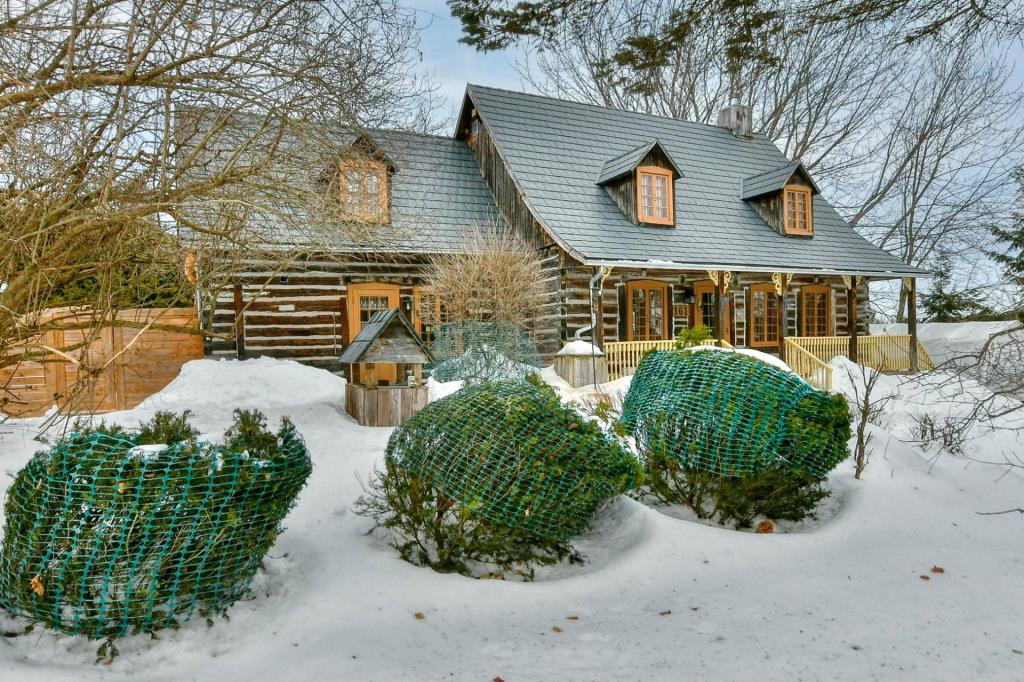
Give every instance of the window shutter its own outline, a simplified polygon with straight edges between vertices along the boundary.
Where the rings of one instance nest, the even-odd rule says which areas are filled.
[[[616,284],[618,307],[617,320],[618,324],[617,331],[617,337],[619,341],[625,341],[628,339],[627,328],[627,307],[626,284]]]

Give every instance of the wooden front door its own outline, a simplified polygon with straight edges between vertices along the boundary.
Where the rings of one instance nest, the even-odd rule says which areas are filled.
[[[714,331],[715,309],[715,283],[709,279],[695,282],[694,287],[695,301],[694,305],[693,326],[701,324]],[[733,310],[728,299],[730,295],[723,295],[725,312],[722,328],[722,337],[727,340],[731,338]]]
[[[632,341],[657,340],[670,339],[669,326],[669,314],[671,302],[668,296],[668,287],[666,283],[653,281],[641,280],[628,282],[626,294],[627,340]]]
[[[364,325],[373,315],[382,310],[398,308],[400,304],[400,289],[399,285],[374,282],[369,283],[349,284],[347,288],[347,310],[349,337],[345,342],[350,343],[358,334]],[[378,381],[393,383],[397,381],[397,366],[392,363],[379,363],[377,367]]]
[[[780,322],[781,300],[773,284],[758,284],[749,287],[749,300],[747,306],[749,311],[748,332],[748,345],[753,348],[766,348],[777,350],[780,344]]]

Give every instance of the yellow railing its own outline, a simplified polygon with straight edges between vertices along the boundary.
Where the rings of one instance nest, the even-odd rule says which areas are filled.
[[[675,349],[677,343],[673,340],[655,340],[649,341],[605,342],[603,349],[608,363],[609,377],[613,380],[628,375],[634,374],[637,366],[645,354],[652,351]],[[705,342],[708,345],[715,345],[727,348],[734,348],[729,342],[724,340],[710,340]]]
[[[796,342],[800,339],[785,338],[786,362],[796,373],[811,385],[820,390],[830,391],[833,387],[833,369],[829,363],[824,361],[809,350]]]
[[[911,346],[911,335],[871,335],[857,337],[857,361],[861,364],[885,372],[909,372],[911,368],[910,350]],[[787,350],[790,342],[823,362],[827,363],[839,355],[850,356],[850,336],[833,336],[831,337],[787,337]],[[917,341],[918,370],[934,369],[935,363],[921,343]]]

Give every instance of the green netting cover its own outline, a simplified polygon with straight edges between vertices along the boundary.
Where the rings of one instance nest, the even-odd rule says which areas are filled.
[[[464,380],[469,384],[517,379],[521,380],[542,366],[542,359],[536,347],[524,332],[514,325],[506,322],[470,321],[461,321],[441,325],[431,348],[436,362],[428,366],[433,377],[439,381]]]
[[[391,434],[386,456],[413,475],[425,480],[469,511],[491,521],[547,539],[567,540],[585,529],[594,511],[602,502],[641,484],[643,474],[636,459],[608,434],[561,404],[554,392],[527,382],[502,382],[471,386],[430,404]]]
[[[798,377],[763,362],[738,353],[706,350],[651,352],[641,360],[626,396],[621,421],[636,439],[640,451],[664,451],[678,458],[682,465],[721,475],[738,476],[762,471],[770,467],[783,466],[801,469],[822,478],[847,456],[847,442],[850,436],[850,416],[844,398],[813,389]]]
[[[220,612],[241,596],[279,531],[279,527],[312,469],[306,445],[287,420],[274,445],[261,452],[234,452],[193,439],[170,446],[137,446],[134,441],[99,433],[67,437],[51,449],[39,453],[19,472],[7,495],[5,536],[0,556],[0,605],[12,612],[39,621],[56,630],[95,638],[147,632],[181,623],[199,609],[204,613]]]

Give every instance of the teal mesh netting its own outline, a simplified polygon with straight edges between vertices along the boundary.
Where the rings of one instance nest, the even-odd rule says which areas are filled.
[[[280,432],[239,451],[190,439],[169,447],[137,445],[137,440],[96,433],[69,436],[47,451],[39,452],[18,474],[7,495],[5,535],[0,556],[0,605],[12,612],[38,621],[55,630],[95,638],[147,632],[184,622],[197,611],[204,614],[219,613],[244,594],[251,579],[280,530],[280,525],[312,470],[307,448],[287,419]]]
[[[509,382],[474,385],[430,404],[391,434],[386,457],[413,475],[427,481],[446,496],[460,503],[468,512],[544,539],[567,540],[584,530],[599,504],[640,484],[643,474],[636,459],[608,434],[561,404],[554,392],[530,382]]]
[[[525,333],[513,324],[505,322],[473,321],[462,321],[441,325],[431,347],[436,362],[428,366],[433,377],[439,381],[465,380],[468,384],[518,379],[523,379],[542,365],[542,359],[536,347]]]
[[[847,442],[850,436],[849,410],[843,397],[815,390],[795,375],[739,353],[709,350],[654,352],[642,358],[624,402],[621,421],[636,439],[639,451],[663,451],[674,455],[684,466],[726,476],[746,475],[776,466],[798,468],[822,478],[847,456]]]

